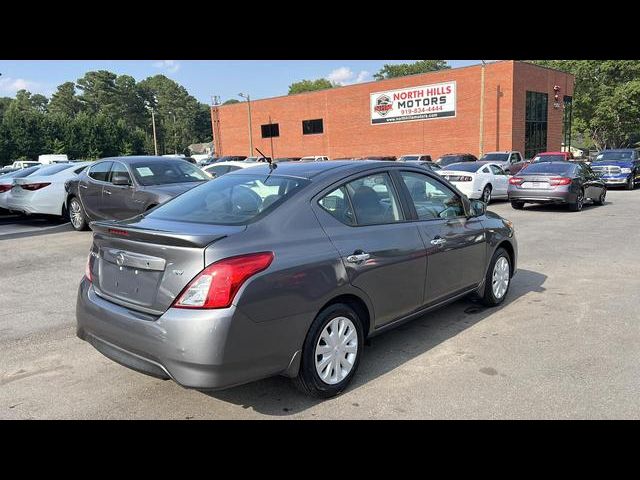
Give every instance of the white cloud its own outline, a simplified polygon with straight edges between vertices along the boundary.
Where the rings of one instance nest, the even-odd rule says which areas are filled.
[[[13,95],[18,91],[22,89],[28,90],[33,93],[39,93],[39,90],[42,90],[41,86],[39,83],[24,79],[20,78],[0,77],[0,93]]]
[[[163,60],[153,63],[154,67],[158,68],[163,69],[170,73],[174,73],[178,71],[180,69],[181,65],[180,63],[174,60]]]
[[[346,85],[365,82],[371,78],[371,76],[369,72],[365,70],[360,71],[356,74],[348,67],[340,67],[335,69],[326,76],[328,80],[339,85]]]

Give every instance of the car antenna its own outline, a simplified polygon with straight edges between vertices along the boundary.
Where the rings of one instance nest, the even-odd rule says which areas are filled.
[[[276,167],[277,169],[277,164],[273,163],[273,159],[269,157],[266,157],[256,146],[256,151],[267,161],[269,165],[270,171],[273,171]]]

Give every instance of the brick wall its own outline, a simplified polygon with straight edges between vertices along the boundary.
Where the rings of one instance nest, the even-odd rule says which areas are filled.
[[[253,144],[267,155],[271,154],[271,139],[261,137],[261,126],[269,121],[279,124],[279,137],[273,138],[273,157],[316,155],[327,155],[332,158],[374,155],[400,155],[410,153],[428,153],[434,158],[448,152],[467,152],[478,155],[480,148],[480,100],[481,66],[474,66],[330,89],[322,91],[252,101],[252,126]],[[484,151],[517,149],[524,150],[524,97],[527,89],[551,87],[550,96],[552,100],[554,82],[563,81],[563,87],[569,81],[568,76],[562,73],[510,61],[486,64],[485,77]],[[456,81],[457,93],[456,117],[376,125],[370,124],[369,93],[415,86],[434,84],[447,81]],[[243,102],[218,107],[220,131],[218,142],[224,155],[247,155],[249,150],[247,104]],[[562,138],[561,113],[559,122],[551,105],[549,131],[550,147]],[[302,120],[323,118],[324,134],[302,135]]]

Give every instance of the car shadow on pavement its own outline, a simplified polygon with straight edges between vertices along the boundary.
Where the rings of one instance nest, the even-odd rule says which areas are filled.
[[[374,338],[366,346],[355,378],[345,393],[351,392],[419,356],[500,310],[506,308],[516,300],[530,292],[543,292],[546,275],[533,271],[520,269],[513,279],[509,293],[503,304],[494,308],[486,308],[479,303],[467,298],[458,301],[420,317]],[[282,416],[296,414],[324,401],[308,397],[297,390],[288,378],[278,376],[220,391],[202,391],[203,394],[250,409],[265,415]]]

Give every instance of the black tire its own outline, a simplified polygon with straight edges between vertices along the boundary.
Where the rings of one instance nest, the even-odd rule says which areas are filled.
[[[633,173],[632,173],[629,178],[629,180],[627,183],[627,187],[626,185],[627,190],[634,190],[635,188],[635,178]]]
[[[581,189],[577,195],[576,202],[572,203],[569,204],[569,210],[572,211],[577,212],[582,210],[584,203],[584,191]]]
[[[605,189],[604,188],[600,196],[597,200],[595,199],[593,200],[595,205],[600,205],[600,206],[605,204],[607,190]]]
[[[484,293],[480,300],[486,306],[491,307],[496,306],[503,302],[507,295],[511,284],[511,273],[513,269],[513,265],[510,257],[507,251],[501,247],[495,251],[488,268],[485,280],[485,284]],[[505,258],[508,263],[509,270],[508,275],[508,282],[507,287],[502,296],[498,297],[495,295],[493,287],[493,275],[495,266],[500,258]]]
[[[525,204],[523,203],[525,202],[515,201],[511,201],[511,204],[512,208],[519,210],[523,209]]]
[[[302,350],[301,363],[297,378],[292,379],[299,390],[312,397],[327,398],[338,395],[343,392],[352,379],[356,372],[361,358],[364,345],[364,331],[360,317],[349,305],[338,303],[327,307],[317,315],[308,332]],[[356,356],[351,370],[343,380],[333,385],[323,381],[316,370],[316,346],[325,327],[337,317],[347,317],[353,324],[357,334],[357,347]]]
[[[488,183],[484,188],[482,193],[481,200],[487,205],[489,205],[491,198],[492,187]]]
[[[71,212],[75,209],[77,204],[78,211],[80,216],[74,220],[70,218],[70,222],[73,228],[77,231],[84,231],[89,229],[85,211],[80,200],[76,197],[71,197],[68,202],[69,206],[69,215],[71,215]]]

